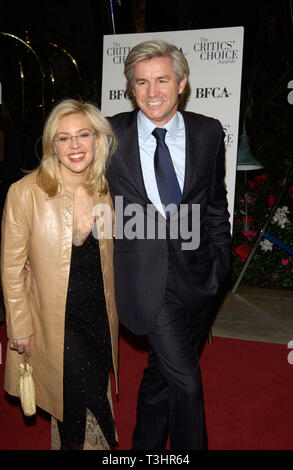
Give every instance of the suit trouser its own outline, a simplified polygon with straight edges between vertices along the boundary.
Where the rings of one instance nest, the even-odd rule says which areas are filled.
[[[137,410],[137,420],[133,436],[133,450],[161,450],[166,449],[167,436],[170,432],[170,445],[173,450],[179,449],[192,450],[203,449],[207,447],[201,376],[197,351],[197,347],[201,334],[201,326],[203,322],[203,312],[186,312],[180,300],[176,294],[171,270],[169,269],[165,301],[154,326],[147,336],[150,347],[148,366],[145,370],[139,392]]]

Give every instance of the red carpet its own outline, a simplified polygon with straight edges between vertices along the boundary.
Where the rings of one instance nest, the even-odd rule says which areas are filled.
[[[288,348],[284,345],[221,338],[215,337],[211,345],[207,343],[201,360],[204,389],[209,446],[210,450],[293,450],[292,424],[293,420],[293,366],[287,362]],[[3,378],[6,342],[4,324],[0,328],[0,339],[2,347],[2,359],[0,366],[0,450],[43,450],[50,449],[50,421],[46,413],[39,413],[36,418],[24,420],[18,404],[12,399],[8,399],[3,390]],[[120,443],[119,450],[129,450],[131,445],[131,436],[135,420],[136,397],[143,370],[146,364],[147,356],[145,350],[137,348],[122,335],[120,342],[120,386],[119,403],[114,397],[114,407]]]

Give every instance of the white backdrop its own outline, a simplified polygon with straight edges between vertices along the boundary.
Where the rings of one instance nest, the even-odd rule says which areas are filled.
[[[110,35],[104,36],[102,90],[102,111],[105,116],[111,116],[120,112],[129,111],[133,109],[132,101],[126,95],[126,81],[123,72],[125,58],[132,47],[143,41],[154,39],[161,39],[176,45],[186,55],[191,71],[189,79],[190,93],[185,109],[217,118],[221,122],[225,132],[226,154],[226,183],[228,194],[228,202],[231,219],[231,226],[233,226],[233,219],[236,167],[237,159],[238,133],[243,47],[243,27],[227,28],[150,33]]]

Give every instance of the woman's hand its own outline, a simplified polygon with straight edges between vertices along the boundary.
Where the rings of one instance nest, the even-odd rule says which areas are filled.
[[[27,258],[24,268],[26,270],[24,271],[31,272],[31,266],[29,258]]]
[[[25,338],[15,339],[9,339],[8,342],[10,349],[18,351],[18,353],[22,354],[24,351],[28,357],[29,356],[31,355],[31,337],[23,337]]]

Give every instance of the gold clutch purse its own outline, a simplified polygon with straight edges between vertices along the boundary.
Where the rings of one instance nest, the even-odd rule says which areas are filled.
[[[20,364],[19,371],[19,377],[17,387],[17,392],[20,399],[23,412],[25,416],[31,416],[36,414],[35,389],[33,377],[32,373],[34,368],[30,365],[24,355],[24,362]]]

